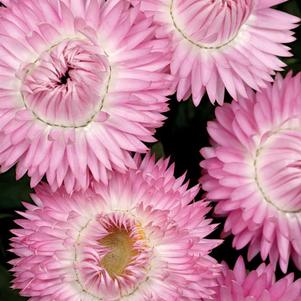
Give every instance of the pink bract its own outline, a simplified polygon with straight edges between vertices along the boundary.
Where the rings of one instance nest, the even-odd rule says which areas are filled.
[[[171,66],[171,73],[176,77],[177,85],[177,100],[187,99],[191,94],[195,105],[199,104],[206,91],[212,103],[216,101],[223,105],[225,88],[236,101],[246,95],[249,88],[259,90],[273,80],[271,76],[282,69],[285,65],[277,56],[287,57],[291,56],[289,47],[282,44],[294,41],[292,29],[297,26],[298,18],[269,7],[287,1],[285,0],[268,1],[262,0],[161,0],[131,0],[136,4],[148,15],[153,16],[155,21],[160,25],[158,36],[169,36],[173,43],[173,54]]]
[[[249,260],[259,252],[264,260],[269,256],[271,262],[275,264],[279,260],[282,271],[286,271],[290,258],[294,261],[297,267],[301,270],[301,185],[301,73],[294,77],[289,73],[285,79],[278,75],[274,84],[255,94],[250,93],[249,97],[216,109],[216,121],[208,122],[208,131],[212,140],[212,147],[202,148],[201,153],[205,159],[201,164],[204,175],[200,180],[202,187],[207,193],[208,199],[217,201],[215,212],[219,215],[226,216],[225,233],[235,234],[233,244],[238,250],[249,244]]]
[[[108,171],[115,170],[123,172],[136,164],[129,152],[146,152],[147,148],[142,142],[154,142],[153,135],[157,127],[161,126],[165,118],[162,113],[168,110],[166,95],[170,94],[171,78],[166,69],[170,62],[167,39],[155,39],[155,27],[150,19],[133,7],[126,1],[79,0],[73,1],[28,0],[20,1],[12,0],[6,3],[9,7],[1,9],[0,24],[0,158],[1,172],[6,171],[17,163],[17,177],[19,178],[27,172],[31,179],[31,185],[35,186],[45,176],[54,191],[63,184],[68,192],[87,188],[90,180],[104,183],[108,183]]]
[[[220,270],[220,265],[207,254],[221,242],[204,238],[216,228],[205,216],[210,209],[205,201],[193,202],[199,187],[187,188],[188,184],[183,184],[185,176],[177,179],[173,176],[174,165],[168,167],[168,161],[159,160],[156,164],[154,159],[147,156],[142,161],[136,156],[137,169],[131,169],[125,174],[114,173],[107,186],[97,185],[97,194],[91,190],[84,192],[75,192],[71,195],[65,193],[62,187],[54,193],[45,184],[36,187],[36,195],[33,195],[34,205],[25,203],[27,210],[19,213],[25,218],[15,221],[22,228],[13,230],[12,251],[19,257],[11,261],[15,277],[13,287],[21,290],[21,295],[30,297],[30,301],[44,301],[55,300],[59,301],[128,300],[142,301],[157,300],[200,300],[212,296]]]
[[[274,271],[272,265],[266,266],[265,264],[261,264],[256,270],[247,272],[243,259],[240,257],[237,261],[233,270],[229,269],[227,265],[224,263],[222,276],[218,280],[219,285],[216,290],[216,296],[214,297],[214,301],[288,301],[301,301],[301,279],[294,282],[294,275],[290,274],[277,281],[275,279]]]

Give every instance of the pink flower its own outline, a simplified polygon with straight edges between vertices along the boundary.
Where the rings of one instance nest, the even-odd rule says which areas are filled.
[[[235,236],[233,244],[238,250],[249,244],[249,260],[259,252],[264,261],[268,256],[274,264],[279,260],[282,271],[286,271],[290,257],[301,270],[301,185],[301,126],[301,73],[294,77],[290,74],[284,79],[277,75],[275,83],[256,95],[250,94],[248,99],[240,99],[239,103],[233,102],[216,109],[216,121],[208,123],[208,131],[212,139],[212,147],[202,149],[201,153],[205,159],[201,164],[204,169],[204,176],[200,179],[203,189],[208,191],[207,198],[218,201],[215,212],[220,215],[227,216],[224,228],[225,233],[232,232]]]
[[[173,176],[173,166],[168,167],[168,161],[160,161],[156,163],[147,155],[143,161],[136,157],[137,169],[131,169],[125,174],[114,173],[107,186],[99,184],[96,193],[91,190],[84,192],[76,192],[71,195],[66,194],[62,188],[53,193],[46,185],[38,186],[33,197],[35,205],[25,204],[27,211],[20,214],[25,218],[15,221],[23,228],[13,230],[12,247],[18,258],[12,261],[15,278],[13,287],[20,289],[22,295],[30,297],[32,301],[44,301],[55,300],[59,301],[128,300],[144,301],[155,300],[201,300],[212,295],[221,266],[207,254],[221,242],[204,238],[215,228],[205,216],[209,209],[206,202],[192,202],[198,191],[198,186],[187,190],[188,183],[183,185],[184,176],[178,179]]]
[[[284,65],[276,56],[286,57],[291,55],[288,47],[281,44],[294,41],[292,29],[297,26],[298,18],[269,7],[287,0],[217,0],[213,1],[179,0],[132,0],[134,4],[139,3],[142,10],[148,15],[154,16],[156,22],[162,26],[157,35],[161,36],[168,34],[173,42],[173,56],[171,66],[171,73],[177,77],[177,96],[178,100],[186,99],[192,94],[194,104],[198,105],[206,90],[212,103],[216,100],[219,104],[223,104],[225,87],[235,100],[247,95],[246,90],[250,87],[256,90],[266,86],[267,82],[271,81],[275,70],[281,70]]]
[[[129,151],[146,152],[147,148],[142,142],[152,142],[155,128],[161,126],[165,117],[161,114],[167,110],[166,97],[170,92],[171,76],[165,71],[169,63],[168,40],[154,38],[155,26],[151,25],[151,19],[146,17],[126,1],[77,0],[51,1],[10,0],[8,8],[1,8],[0,29],[0,163],[2,173],[17,163],[17,177],[19,178],[27,172],[31,179],[31,185],[35,186],[45,175],[53,190],[64,184],[69,193],[75,190],[86,189],[90,178],[98,182],[108,183],[107,170],[123,171],[135,165]]]
[[[283,278],[277,281],[275,279],[273,268],[271,265],[267,266],[265,264],[261,264],[256,270],[247,273],[243,259],[240,257],[237,261],[233,270],[230,270],[225,263],[224,266],[222,276],[218,279],[219,285],[216,289],[217,294],[214,299],[216,301],[289,301],[301,301],[301,279],[294,282],[294,275],[292,274],[287,275]]]

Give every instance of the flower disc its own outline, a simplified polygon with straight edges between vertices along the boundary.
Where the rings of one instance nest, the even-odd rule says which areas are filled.
[[[109,65],[108,58],[105,54],[101,54],[102,50],[88,42],[74,39],[75,40],[65,40],[45,51],[40,56],[35,62],[24,67],[21,71],[24,74],[22,82],[21,93],[24,104],[39,121],[53,127],[68,128],[78,128],[87,126],[103,108],[105,98],[109,88],[111,73],[111,68]]]

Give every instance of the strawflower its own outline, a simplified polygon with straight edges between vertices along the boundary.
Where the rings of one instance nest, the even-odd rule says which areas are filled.
[[[249,88],[259,90],[272,80],[272,76],[286,65],[278,57],[291,57],[290,48],[282,44],[294,41],[292,29],[297,27],[298,18],[270,7],[287,0],[169,0],[131,0],[137,5],[149,16],[153,16],[156,23],[160,24],[158,36],[167,36],[173,41],[173,55],[171,65],[171,73],[176,77],[177,85],[177,100],[187,99],[191,94],[195,105],[199,104],[206,91],[212,103],[216,100],[219,104],[223,104],[225,88],[235,100],[246,95]]]
[[[4,2],[8,6],[0,9],[0,156],[1,173],[17,164],[17,179],[27,172],[31,179],[31,185],[35,186],[45,175],[53,190],[64,185],[68,192],[87,188],[91,180],[104,183],[108,183],[108,170],[124,171],[135,164],[130,152],[146,152],[147,148],[142,142],[152,142],[155,129],[163,124],[165,117],[161,114],[169,109],[166,103],[172,81],[165,68],[169,63],[168,40],[155,38],[155,25],[136,8],[131,7],[127,1],[78,0],[74,1],[30,0]]]
[[[203,148],[201,152],[205,159],[201,164],[204,174],[201,179],[202,187],[207,193],[208,199],[217,201],[215,212],[219,215],[226,216],[226,222],[224,228],[225,234],[231,233],[235,235],[233,244],[238,250],[249,244],[249,260],[259,252],[264,261],[268,256],[274,265],[279,261],[282,271],[286,272],[290,258],[301,270],[301,246],[300,242],[301,232],[301,140],[301,73],[293,77],[290,72],[284,80],[279,74],[274,84],[256,94],[251,93],[247,99],[240,99],[238,103],[234,101],[216,109],[216,121],[208,122],[208,131],[212,140],[212,147]]]
[[[12,261],[14,276],[13,287],[21,290],[21,295],[29,297],[31,301],[92,301],[96,300],[115,301],[119,300],[140,301],[202,300],[213,295],[216,279],[220,271],[220,265],[208,255],[220,241],[205,238],[215,227],[205,216],[210,209],[205,201],[193,202],[199,187],[187,188],[187,183],[183,185],[184,175],[177,180],[173,175],[173,166],[168,166],[168,161],[160,161],[156,162],[147,155],[143,161],[136,157],[137,169],[131,169],[125,174],[114,174],[107,186],[98,184],[96,191],[76,192],[71,195],[65,193],[62,188],[53,193],[46,185],[37,186],[36,193],[33,197],[35,204],[25,204],[27,210],[19,213],[25,218],[16,221],[22,228],[13,230],[12,251],[19,257]]]

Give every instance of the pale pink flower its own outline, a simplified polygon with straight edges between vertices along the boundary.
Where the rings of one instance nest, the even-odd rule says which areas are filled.
[[[301,152],[301,73],[294,77],[290,74],[284,79],[277,75],[275,83],[256,95],[250,94],[248,99],[240,99],[238,103],[234,101],[216,109],[216,121],[208,123],[208,131],[212,139],[212,147],[202,149],[201,153],[205,159],[201,164],[204,174],[201,180],[202,188],[208,192],[208,199],[218,201],[215,212],[226,217],[224,232],[235,234],[233,244],[238,250],[249,244],[249,260],[259,252],[264,260],[269,256],[271,262],[275,264],[279,260],[282,271],[286,271],[290,258],[301,269]]]
[[[84,192],[75,192],[71,195],[64,193],[63,188],[53,192],[45,185],[37,186],[36,193],[33,197],[35,205],[25,204],[27,211],[19,213],[25,218],[15,221],[23,228],[13,230],[12,250],[19,257],[12,261],[15,278],[13,287],[21,290],[21,295],[30,297],[31,301],[67,300],[78,301],[104,300],[109,301],[124,300],[147,301],[202,300],[211,296],[216,285],[216,278],[220,272],[220,265],[207,254],[221,242],[205,238],[215,227],[205,216],[210,209],[205,201],[193,202],[199,187],[187,188],[188,184],[183,184],[185,176],[177,179],[173,176],[174,166],[163,160],[156,163],[147,155],[143,161],[136,157],[137,169],[131,169],[125,174],[114,173],[107,186],[99,184],[96,193],[91,190]]]
[[[234,99],[238,99],[242,96],[246,96],[246,90],[250,87],[256,90],[266,86],[267,82],[271,81],[275,70],[281,70],[285,65],[277,56],[287,57],[291,55],[288,47],[282,44],[294,41],[292,29],[297,26],[298,18],[271,8],[270,7],[286,0],[193,0],[132,0],[134,4],[138,4],[145,13],[154,17],[155,21],[161,25],[158,35],[160,36],[168,34],[173,43],[173,56],[171,66],[171,73],[177,78],[177,100],[187,99],[191,94],[195,105],[199,104],[204,93],[207,92],[211,102],[217,101],[221,105],[224,100],[225,87]]]
[[[263,263],[255,270],[248,272],[247,273],[243,259],[240,257],[237,261],[233,270],[229,269],[225,263],[223,266],[223,273],[218,279],[219,284],[216,289],[216,296],[214,297],[214,301],[301,301],[301,279],[294,282],[294,274],[290,274],[277,281],[276,281],[272,265],[267,266]]]
[[[2,173],[17,163],[17,177],[19,178],[27,172],[31,179],[31,185],[35,186],[45,175],[53,190],[64,184],[68,192],[87,188],[90,176],[94,181],[106,183],[108,179],[107,170],[123,171],[135,165],[129,151],[144,152],[148,149],[142,142],[152,142],[155,128],[161,126],[165,117],[161,114],[167,110],[166,96],[170,91],[171,79],[165,67],[169,65],[168,39],[155,39],[155,28],[150,19],[124,1],[78,0],[51,1],[11,0],[7,8],[1,8],[0,29],[0,163]]]

